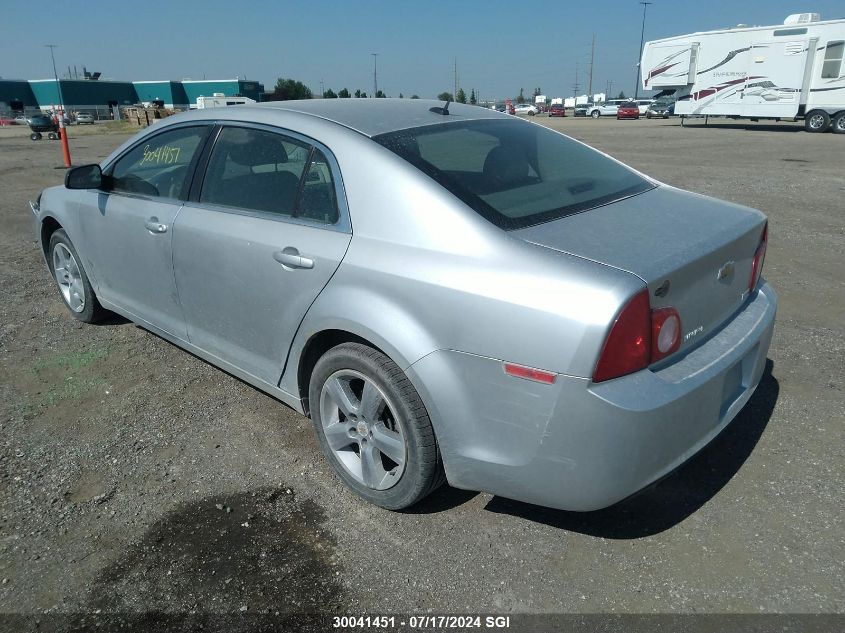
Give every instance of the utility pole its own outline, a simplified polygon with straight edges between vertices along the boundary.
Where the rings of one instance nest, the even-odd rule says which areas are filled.
[[[324,82],[321,78],[320,83],[320,94],[322,97],[325,91],[324,88]]]
[[[457,99],[458,85],[457,62],[457,59],[455,57],[454,62],[454,88],[453,97],[455,100]]]
[[[380,53],[371,53],[374,59],[374,78],[373,99],[377,96],[378,91],[377,76],[377,58]]]
[[[647,6],[653,3],[651,2],[643,0],[639,2],[643,7],[643,14],[641,34],[641,44],[636,66],[637,66],[637,70],[634,99],[638,99],[638,92],[640,83],[641,63],[642,54],[644,43],[644,31]]]
[[[607,80],[607,84],[606,93],[607,96],[606,99],[611,99],[613,98],[612,93],[612,87],[614,82],[611,80]]]
[[[579,86],[578,82],[579,72],[579,64],[577,60],[576,59],[575,81],[573,85],[573,96],[578,96],[577,94]]]
[[[595,32],[592,38],[589,77],[588,90],[588,94],[592,97],[593,88],[592,86],[593,82],[593,69],[594,63],[595,41]]]

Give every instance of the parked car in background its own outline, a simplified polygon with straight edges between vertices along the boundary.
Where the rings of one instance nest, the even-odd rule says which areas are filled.
[[[744,407],[764,374],[778,297],[761,275],[767,242],[766,217],[758,211],[666,186],[563,134],[491,110],[452,102],[447,117],[440,101],[397,99],[323,99],[197,110],[167,118],[131,138],[101,162],[68,170],[64,187],[49,187],[31,204],[34,232],[63,304],[78,321],[94,322],[112,310],[310,416],[319,445],[339,480],[363,498],[384,508],[406,509],[447,481],[453,486],[568,510],[587,511],[608,506],[663,477],[708,444]]]
[[[617,109],[616,119],[639,119],[640,115],[639,107],[637,102],[632,100],[628,102],[620,104]]]
[[[650,104],[645,114],[647,119],[654,118],[670,118],[669,108],[674,106],[674,101],[658,100]]]
[[[17,121],[13,118],[9,117],[0,117],[0,126],[9,126],[16,125]]]
[[[615,99],[607,101],[593,104],[588,104],[586,111],[586,115],[594,118],[598,118],[602,116],[616,116],[619,105],[628,101],[624,99]]]
[[[565,107],[561,104],[552,104],[549,108],[548,116],[553,117],[566,117]]]
[[[525,103],[523,104],[518,104],[514,106],[514,113],[518,115],[520,114],[533,116],[538,113],[538,109],[536,105],[532,104]]]
[[[92,114],[88,113],[78,113],[75,118],[76,125],[81,125],[88,124],[93,125],[95,122],[95,118]]]
[[[14,118],[15,124],[20,125],[29,125],[29,121],[27,117],[25,115],[21,114],[20,115],[16,115]]]
[[[635,101],[638,107],[640,115],[645,115],[649,106],[655,101],[652,99],[639,99]]]

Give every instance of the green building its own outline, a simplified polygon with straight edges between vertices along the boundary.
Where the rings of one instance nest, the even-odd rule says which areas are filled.
[[[67,111],[84,110],[95,110],[117,106],[130,105],[137,102],[137,95],[131,82],[119,82],[119,81],[60,79],[61,95],[60,99],[56,81],[51,79],[29,81],[36,100],[40,108],[45,109],[58,104],[63,100]]]
[[[190,104],[184,88],[182,82],[172,81],[135,81],[133,84],[137,97],[137,101],[142,103],[146,102],[161,101],[166,108],[188,109]]]
[[[48,110],[64,102],[67,112],[83,111],[96,112],[104,117],[115,106],[124,106],[143,102],[160,101],[168,108],[186,109],[196,105],[197,97],[204,96],[210,97],[218,93],[227,96],[244,96],[259,102],[263,99],[264,87],[260,82],[236,79],[226,80],[145,81],[129,82],[104,80],[60,79],[61,96],[55,79],[31,80],[0,80],[0,114],[30,111],[34,109]]]
[[[38,103],[29,82],[24,80],[0,80],[0,111],[7,112],[11,111],[22,112],[26,109],[38,108]]]

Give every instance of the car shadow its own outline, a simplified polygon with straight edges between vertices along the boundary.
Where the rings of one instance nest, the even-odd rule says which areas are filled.
[[[694,118],[684,118],[682,126],[680,120],[678,123],[679,126],[692,129],[696,128],[709,129],[740,130],[755,131],[784,132],[805,132],[803,125],[771,123],[757,123],[739,120],[733,121],[726,121],[722,120],[714,121],[712,119],[705,122],[705,117],[696,117]]]
[[[99,326],[117,326],[126,324],[131,323],[131,321],[122,316],[112,312],[110,312],[103,318],[93,324]]]
[[[433,514],[445,511],[451,510],[468,502],[477,496],[480,492],[454,488],[445,483],[442,487],[412,506],[400,511],[404,514]]]
[[[773,363],[768,359],[763,376],[753,396],[732,422],[710,444],[688,461],[663,479],[631,497],[605,509],[583,513],[555,510],[498,497],[491,499],[484,508],[488,511],[507,514],[560,529],[611,539],[635,539],[655,535],[677,525],[699,509],[721,490],[739,470],[750,455],[763,433],[772,415],[779,393],[779,384],[772,374]]]

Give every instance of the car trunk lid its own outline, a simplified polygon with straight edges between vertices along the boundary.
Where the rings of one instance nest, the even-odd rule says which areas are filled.
[[[678,311],[682,323],[680,351],[690,347],[719,329],[740,307],[747,296],[753,258],[761,237],[766,216],[755,210],[662,185],[642,194],[557,220],[515,231],[510,234],[535,244],[582,257],[635,274],[647,284],[652,308],[672,306]]]

